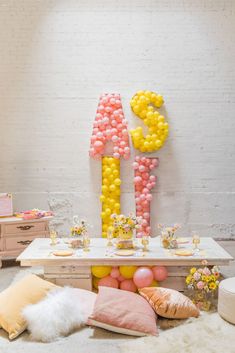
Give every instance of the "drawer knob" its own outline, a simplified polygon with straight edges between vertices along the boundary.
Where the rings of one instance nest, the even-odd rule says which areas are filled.
[[[19,241],[16,243],[23,245],[27,245],[31,244],[32,241],[28,240],[24,240],[26,241]]]
[[[28,230],[34,227],[34,225],[26,225],[24,226],[18,226],[17,228],[21,230]]]

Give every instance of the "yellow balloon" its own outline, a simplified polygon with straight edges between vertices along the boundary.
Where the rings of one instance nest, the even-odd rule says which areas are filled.
[[[102,278],[108,276],[110,274],[112,267],[110,266],[92,266],[91,271],[94,276],[98,278]]]
[[[92,283],[94,288],[97,289],[98,289],[98,285],[100,278],[94,277],[93,276]]]
[[[120,265],[119,270],[121,274],[124,278],[129,279],[133,278],[133,276],[137,268],[137,266],[121,266]]]
[[[150,286],[153,287],[158,287],[159,285],[157,281],[155,280],[153,280]]]
[[[121,185],[121,180],[118,178],[117,177],[114,181],[114,184],[117,186]]]

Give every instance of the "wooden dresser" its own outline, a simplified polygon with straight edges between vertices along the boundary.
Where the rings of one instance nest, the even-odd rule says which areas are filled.
[[[49,221],[54,217],[46,217],[38,219],[30,220],[24,220],[20,218],[14,217],[8,217],[4,218],[0,218],[0,267],[1,267],[3,259],[12,258],[16,258],[32,241],[34,239],[39,237],[42,238],[49,236]]]

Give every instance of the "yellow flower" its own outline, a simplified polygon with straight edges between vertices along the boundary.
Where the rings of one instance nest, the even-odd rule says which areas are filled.
[[[209,285],[209,289],[214,290],[218,287],[217,286],[215,282],[211,282]]]
[[[210,277],[210,281],[211,281],[215,282],[216,278],[214,275],[211,275]]]
[[[205,282],[210,282],[210,276],[205,276]]]
[[[192,280],[192,276],[190,275],[189,274],[186,278],[186,284],[190,284],[191,280]]]
[[[196,271],[197,269],[194,267],[192,269],[191,267],[190,274],[193,275]]]

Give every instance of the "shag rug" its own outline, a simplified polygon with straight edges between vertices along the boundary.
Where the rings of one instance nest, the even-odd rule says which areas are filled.
[[[184,321],[176,327],[165,330],[160,330],[158,337],[149,337],[141,338],[131,337],[106,331],[98,328],[92,328],[86,327],[68,336],[51,343],[39,343],[31,341],[27,331],[14,341],[10,342],[5,332],[0,329],[0,353],[43,353],[47,352],[56,353],[117,353],[235,353],[235,346],[234,342],[235,332],[235,326],[230,324],[225,321],[216,313],[210,314],[204,313],[197,319],[191,319]],[[16,269],[14,275],[18,273],[14,280],[18,280],[25,276],[25,270]],[[0,286],[2,291],[1,281],[1,277],[6,281],[7,271],[4,275],[5,268],[0,270]],[[13,276],[12,269],[9,275]],[[30,270],[26,272],[32,272],[31,268]]]

